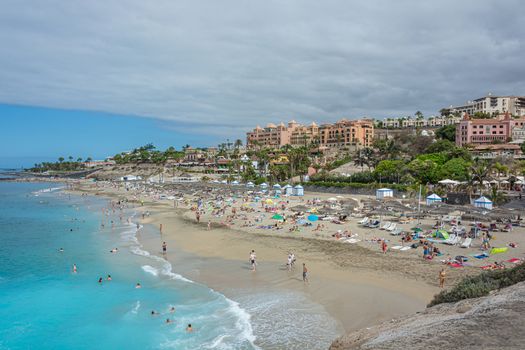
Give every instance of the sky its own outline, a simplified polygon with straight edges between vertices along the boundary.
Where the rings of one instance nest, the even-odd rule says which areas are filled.
[[[439,1],[341,0],[245,0],[69,1],[3,0],[0,15],[0,120],[3,136],[8,131],[19,133],[0,140],[0,157],[56,157],[66,151],[63,146],[79,153],[93,153],[98,156],[150,142],[160,145],[214,145],[226,139],[244,139],[244,133],[256,125],[295,119],[302,122],[332,122],[341,118],[356,119],[365,116],[379,118],[414,114],[418,109],[426,115],[437,114],[440,108],[463,103],[491,92],[495,95],[525,95],[525,67],[523,60],[525,33],[519,0],[443,0]],[[96,145],[84,144],[96,130],[108,130],[108,137],[97,140]],[[69,136],[74,129],[83,130],[83,125],[89,125],[79,139]],[[50,136],[45,142],[33,143],[43,131]],[[116,136],[120,129],[129,131],[131,136]],[[42,129],[32,128],[30,121]]]

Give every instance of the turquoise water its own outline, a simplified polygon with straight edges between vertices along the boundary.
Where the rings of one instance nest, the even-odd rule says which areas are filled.
[[[133,210],[104,214],[109,202],[97,198],[64,195],[59,189],[48,190],[50,184],[0,183],[0,349],[254,349],[254,338],[249,315],[234,302],[206,287],[192,282],[172,272],[168,262],[143,250],[136,239],[136,224],[126,222]],[[196,331],[188,334],[184,329],[190,322]],[[165,324],[166,318],[174,319],[174,324]],[[73,263],[78,267],[78,273],[72,273]],[[114,254],[108,251],[116,247],[120,250]],[[136,282],[141,282],[142,288],[135,289]],[[175,314],[168,311],[173,305],[176,309]],[[112,281],[106,281],[107,274],[112,275]],[[150,314],[152,310],[159,312],[155,317]],[[103,284],[98,283],[99,276],[104,278]]]

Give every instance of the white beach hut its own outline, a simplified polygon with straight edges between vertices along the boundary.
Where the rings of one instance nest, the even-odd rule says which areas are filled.
[[[293,195],[298,196],[304,196],[304,188],[300,185],[296,185],[293,189]]]
[[[246,185],[246,187],[251,188],[255,187],[254,183],[252,182],[248,182]]]
[[[235,180],[232,182],[230,183],[233,185],[239,185],[239,181]]]
[[[283,188],[285,195],[293,195],[293,188],[290,184],[286,184]]]
[[[281,185],[279,184],[274,184],[273,187],[274,190],[280,190],[281,189]]]
[[[429,205],[436,203],[440,203],[442,202],[442,198],[436,194],[434,193],[426,197],[426,204]]]
[[[269,186],[268,185],[267,183],[264,183],[260,184],[260,187],[263,189],[265,189]]]
[[[481,196],[481,197],[475,200],[474,202],[474,206],[476,207],[483,208],[491,210],[493,207],[493,203],[491,200],[484,196]]]
[[[381,188],[376,190],[376,198],[379,199],[383,199],[389,197],[393,197],[393,190],[388,188]]]

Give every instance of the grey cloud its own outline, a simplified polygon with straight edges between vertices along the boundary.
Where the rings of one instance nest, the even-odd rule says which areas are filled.
[[[63,108],[88,109],[163,119],[170,128],[233,136],[254,125],[294,118],[306,122],[314,120],[328,122],[342,117],[353,118],[364,116],[379,117],[412,114],[418,109],[429,115],[450,104],[458,104],[491,91],[496,94],[525,94],[523,59],[525,28],[521,23],[520,0],[498,1],[298,1],[104,1],[3,1],[0,13],[0,83],[0,102]]]

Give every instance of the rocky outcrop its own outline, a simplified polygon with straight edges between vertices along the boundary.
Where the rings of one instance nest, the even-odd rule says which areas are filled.
[[[415,315],[393,320],[376,326],[349,333],[336,340],[331,346],[329,350],[400,349],[430,350],[445,349],[477,349],[525,349],[525,281],[497,291],[486,297],[465,300],[455,303],[437,305]]]

